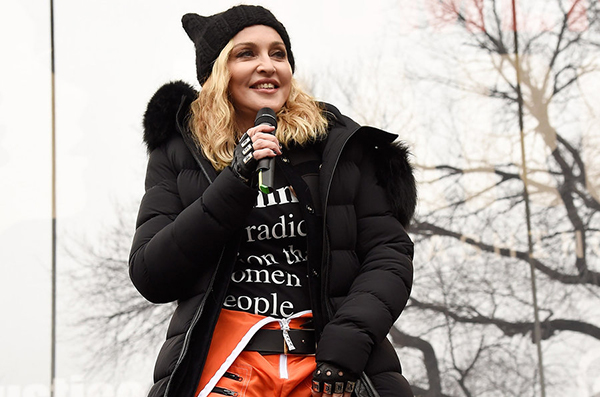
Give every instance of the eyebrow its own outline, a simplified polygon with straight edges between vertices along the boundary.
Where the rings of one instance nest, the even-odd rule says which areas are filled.
[[[241,43],[235,44],[233,48],[235,48],[241,46],[256,46],[256,43],[254,42],[243,42]],[[281,41],[274,41],[270,43],[270,46],[279,45],[281,45],[286,46],[284,45],[286,44]]]

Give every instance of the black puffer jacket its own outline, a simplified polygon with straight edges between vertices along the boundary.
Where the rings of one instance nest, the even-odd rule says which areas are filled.
[[[299,194],[306,216],[314,215],[313,207],[322,208],[318,223],[309,224],[309,284],[318,340],[316,361],[328,361],[362,375],[359,395],[376,396],[373,387],[383,396],[399,396],[399,388],[406,386],[396,354],[385,336],[407,303],[412,283],[412,263],[413,245],[405,231],[414,211],[416,200],[415,184],[405,148],[392,142],[395,136],[376,129],[359,126],[327,104],[330,127],[329,137],[317,148],[323,161],[317,178],[307,178],[308,185],[318,203],[314,207]],[[144,138],[150,153],[146,179],[146,192],[141,203],[130,259],[130,276],[138,291],[150,301],[158,303],[177,301],[178,306],[169,325],[166,340],[157,360],[150,396],[191,397],[197,386],[237,253],[240,233],[256,199],[256,191],[238,180],[227,167],[218,174],[194,145],[184,120],[197,93],[185,83],[177,82],[164,85],[150,101],[144,120]]]

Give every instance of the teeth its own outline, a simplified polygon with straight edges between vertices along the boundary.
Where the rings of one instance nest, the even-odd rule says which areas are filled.
[[[256,88],[261,89],[274,89],[275,87],[275,85],[271,83],[262,83],[264,84],[260,84],[256,85]]]

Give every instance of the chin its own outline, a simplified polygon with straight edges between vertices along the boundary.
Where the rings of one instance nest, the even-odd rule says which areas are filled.
[[[266,98],[262,97],[264,98],[258,98],[255,102],[257,105],[258,109],[260,109],[264,107],[268,107],[276,111],[277,111],[282,108],[286,101],[282,98]]]
[[[270,108],[276,112],[276,113],[280,111],[283,106],[281,103],[277,102],[265,102],[260,104],[259,104],[256,109],[257,113],[260,109],[267,107]]]

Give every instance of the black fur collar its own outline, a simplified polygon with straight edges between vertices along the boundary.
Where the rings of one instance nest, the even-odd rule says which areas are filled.
[[[374,147],[372,157],[375,164],[378,183],[384,187],[386,191],[388,199],[392,207],[394,215],[401,223],[407,229],[413,218],[417,202],[417,193],[416,182],[413,173],[413,167],[409,160],[409,151],[406,145],[400,142],[387,143],[381,144]]]
[[[175,81],[163,85],[154,95],[149,102],[143,120],[144,133],[143,138],[149,152],[166,142],[173,134],[178,134],[176,119],[177,113],[180,108],[188,109],[190,105],[196,98],[198,93],[192,86],[182,81]]]

